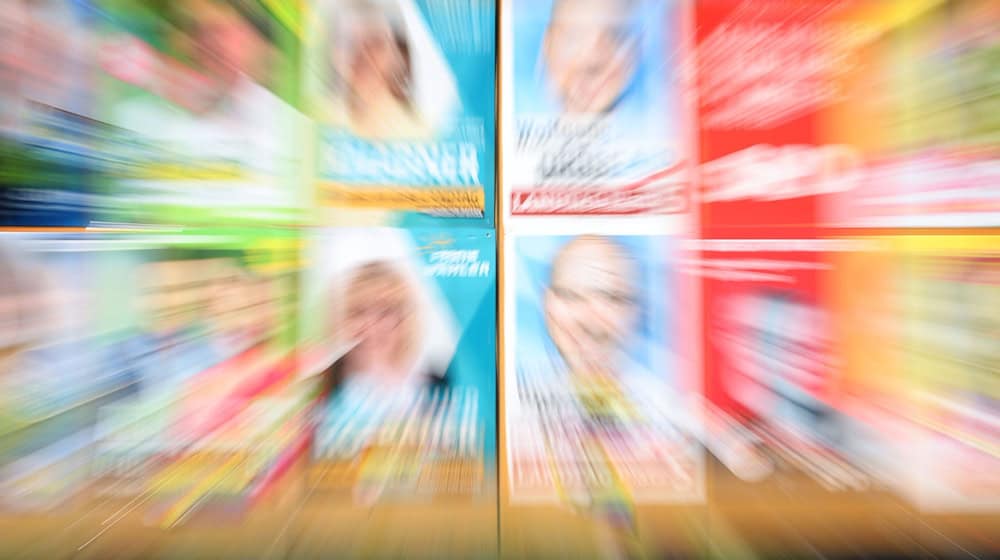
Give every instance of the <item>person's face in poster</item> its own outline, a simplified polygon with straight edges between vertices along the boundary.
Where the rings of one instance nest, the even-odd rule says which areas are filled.
[[[567,243],[553,259],[550,282],[544,297],[544,314],[550,337],[572,372],[581,374],[608,373],[608,368],[614,368],[619,354],[633,331],[637,315],[635,287],[637,273],[635,261],[622,246],[607,238],[592,236],[581,236]]]
[[[193,321],[192,304],[192,286],[195,281],[191,262],[182,260],[153,262],[142,265],[137,273],[140,286],[139,311],[143,318],[144,327],[147,332],[158,335],[173,335]]]
[[[402,40],[383,15],[373,10],[361,17],[353,19],[355,26],[349,30],[343,50],[334,51],[335,63],[341,74],[347,77],[357,97],[363,100],[371,96],[378,97],[389,94],[402,99],[408,81],[409,63]]]
[[[241,76],[259,74],[268,55],[266,39],[228,0],[182,0],[178,7],[179,19],[173,38],[174,48],[192,63],[194,71],[202,77],[201,85],[210,84],[211,95],[204,91],[204,96],[218,99],[226,96]],[[179,92],[188,102],[184,104],[202,110],[201,105],[211,105],[211,101]]]
[[[377,135],[378,123],[402,119],[412,111],[411,91],[412,87],[411,54],[400,14],[371,2],[360,0],[336,12],[329,33],[329,51],[330,69],[335,80],[343,84],[343,92],[350,116],[360,134]]]
[[[78,76],[74,74],[73,67],[88,62],[84,43],[73,39],[81,30],[73,19],[72,1],[67,0],[14,0],[4,3],[0,15],[0,100],[5,105],[0,108],[0,115],[14,107],[15,100],[19,97],[60,105],[70,93],[83,94]]]
[[[243,272],[233,259],[223,258],[212,262],[212,276],[209,283],[209,292],[206,310],[208,317],[220,333],[232,332],[239,329],[240,312],[245,303],[247,296],[243,286],[247,281]]]
[[[0,109],[5,109],[7,103],[11,103],[19,93],[19,83],[27,65],[27,59],[25,52],[23,34],[27,24],[27,10],[23,1],[9,3],[0,13],[0,95],[4,105]]]
[[[400,272],[385,262],[374,262],[362,266],[353,275],[347,285],[345,317],[343,323],[345,337],[357,344],[352,352],[354,360],[353,367],[371,373],[388,376],[402,374],[416,346],[415,312],[416,308],[413,289]]]
[[[253,26],[233,7],[226,2],[218,0],[187,0],[187,10],[190,21],[188,28],[194,49],[194,58],[200,67],[211,70],[217,76],[231,76],[238,73],[249,73],[255,61],[262,53],[263,39]]]
[[[728,355],[731,371],[724,377],[734,399],[752,411],[784,423],[795,423],[813,433],[819,433],[817,412],[823,409],[821,402],[827,384],[836,370],[836,364],[830,354],[827,315],[825,311],[802,299],[794,293],[765,290],[733,297],[720,311],[719,320],[724,326],[718,335]]]
[[[252,277],[253,307],[249,314],[252,318],[251,331],[255,336],[264,338],[273,335],[281,327],[280,314],[280,296],[282,288],[278,279],[266,276]]]
[[[565,113],[594,114],[608,112],[625,92],[636,71],[639,53],[639,38],[631,25],[632,13],[635,4],[634,0],[555,0],[550,21],[543,41],[542,54],[550,83],[562,103]]]

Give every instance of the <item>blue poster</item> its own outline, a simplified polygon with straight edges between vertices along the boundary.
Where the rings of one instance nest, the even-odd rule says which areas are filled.
[[[515,503],[558,503],[613,519],[636,503],[665,503],[700,499],[702,466],[695,422],[685,411],[681,395],[688,384],[678,349],[678,277],[675,258],[676,244],[671,237],[651,235],[525,235],[508,241],[510,263],[505,282],[506,352],[505,395],[509,497]]]
[[[442,217],[464,218],[459,225],[493,225],[495,106],[495,2],[483,0],[440,2],[426,0],[334,0],[317,3],[313,25],[308,88],[313,116],[317,119],[315,175],[317,196],[324,206],[389,212],[390,217],[382,222],[397,225],[427,225]]]
[[[580,2],[541,0],[514,0],[505,34],[505,84],[513,96],[511,128],[505,133],[506,175],[512,214],[634,214],[677,210],[676,189],[683,160],[683,131],[680,79],[680,10],[677,3],[666,0],[588,0]]]
[[[469,499],[491,495],[495,456],[496,334],[495,242],[492,232],[473,229],[411,230],[388,228],[334,228],[317,233],[306,252],[302,313],[305,356],[322,356],[309,371],[319,374],[328,394],[317,429],[313,454],[317,486],[349,491],[360,504],[381,500],[433,498],[445,495]]]

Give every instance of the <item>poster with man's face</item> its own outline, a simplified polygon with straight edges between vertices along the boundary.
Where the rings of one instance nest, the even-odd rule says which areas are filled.
[[[515,0],[509,3],[502,42],[505,46],[503,83],[511,101],[505,101],[505,176],[510,215],[597,214],[633,214],[675,212],[683,210],[684,127],[681,88],[682,13],[678,3],[666,0]]]
[[[696,499],[700,490],[700,462],[688,422],[676,422],[680,409],[675,398],[685,384],[677,349],[678,325],[675,313],[678,278],[672,262],[673,239],[660,235],[577,235],[524,235],[508,240],[506,251],[512,262],[505,281],[507,325],[504,344],[506,353],[505,396],[510,500],[521,503],[562,503],[599,508],[608,506],[608,496],[628,496],[637,503],[662,503]]]
[[[291,79],[280,71],[284,45],[278,43],[280,25],[254,0],[181,0],[156,9],[124,9],[110,2],[101,2],[102,25],[97,43],[101,96],[99,118],[113,127],[103,140],[102,148],[115,156],[103,178],[110,203],[101,216],[102,220],[186,225],[299,222],[302,202],[299,174],[303,165],[301,139],[305,118],[276,93],[275,81]]]

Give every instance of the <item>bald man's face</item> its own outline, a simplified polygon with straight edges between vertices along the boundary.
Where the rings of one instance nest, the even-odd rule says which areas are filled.
[[[580,0],[557,2],[544,39],[543,54],[551,83],[562,102],[566,112],[589,114],[607,112],[624,92],[632,78],[637,66],[638,40],[630,31],[628,24],[631,2],[627,0]]]
[[[599,238],[579,238],[566,245],[553,261],[550,285],[545,294],[544,310],[547,328],[554,343],[572,371],[579,373],[598,373],[612,366],[615,357],[632,333],[637,313],[634,289],[635,263],[622,247],[608,240]]]

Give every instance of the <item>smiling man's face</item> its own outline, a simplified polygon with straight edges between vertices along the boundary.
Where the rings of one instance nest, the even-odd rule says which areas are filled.
[[[621,246],[609,239],[593,236],[582,236],[566,244],[553,261],[550,284],[545,294],[544,310],[547,327],[553,342],[573,372],[586,374],[598,372],[612,366],[616,356],[633,333],[638,311],[634,286],[636,275],[635,262]]]
[[[636,70],[638,54],[638,39],[629,24],[634,2],[630,0],[556,0],[543,43],[543,55],[551,82],[567,113],[599,114],[610,109],[626,90]]]

